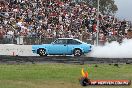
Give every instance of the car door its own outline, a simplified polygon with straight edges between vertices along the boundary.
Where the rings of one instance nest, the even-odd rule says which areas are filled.
[[[63,54],[67,54],[67,40],[65,39],[58,39],[54,41],[51,45],[49,50],[49,54],[58,55]]]
[[[67,47],[68,49],[67,50],[68,54],[72,54],[74,49],[76,48],[80,48],[81,42],[77,41],[73,39],[69,39],[68,41],[67,39]]]

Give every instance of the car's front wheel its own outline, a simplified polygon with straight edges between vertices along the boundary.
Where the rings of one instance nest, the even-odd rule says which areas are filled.
[[[39,49],[38,52],[39,55],[42,56],[47,56],[46,51],[45,49]]]
[[[81,56],[82,55],[82,51],[79,49],[75,49],[73,53],[75,57],[76,56]]]

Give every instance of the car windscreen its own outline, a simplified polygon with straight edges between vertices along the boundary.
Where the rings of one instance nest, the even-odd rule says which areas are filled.
[[[54,41],[54,44],[67,44],[67,40],[65,39],[58,39]]]
[[[69,39],[68,42],[68,44],[80,44],[82,43],[78,41],[73,39]]]

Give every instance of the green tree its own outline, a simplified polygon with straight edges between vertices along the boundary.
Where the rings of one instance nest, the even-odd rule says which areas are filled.
[[[100,12],[104,14],[112,14],[116,13],[116,12],[118,9],[117,5],[116,5],[114,0],[100,0],[99,4],[100,2],[100,6],[99,9],[100,7]],[[97,1],[99,0],[81,0],[84,1],[93,6],[97,8]]]

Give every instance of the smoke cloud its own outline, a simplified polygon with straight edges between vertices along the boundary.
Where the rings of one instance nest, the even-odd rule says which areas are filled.
[[[114,41],[110,43],[107,43],[103,46],[93,46],[92,52],[90,53],[90,57],[94,57],[105,58],[132,58],[132,39],[124,39],[122,43],[120,45],[118,42]]]

